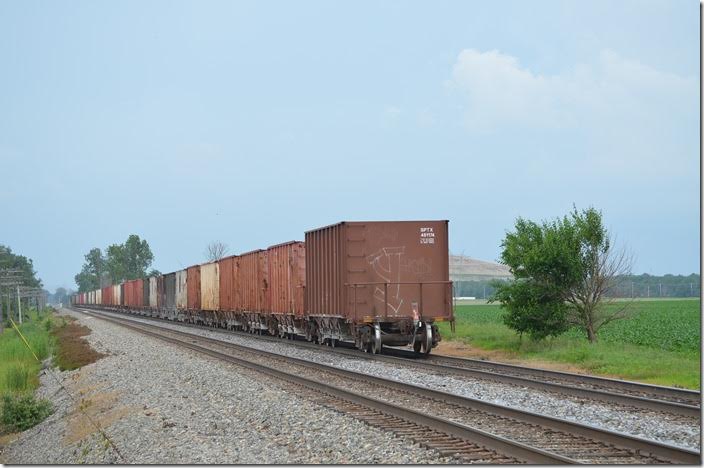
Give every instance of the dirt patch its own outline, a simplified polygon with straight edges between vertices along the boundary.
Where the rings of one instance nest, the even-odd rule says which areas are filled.
[[[559,371],[586,374],[587,370],[578,367],[570,364],[531,359],[524,359],[516,358],[514,354],[506,351],[496,350],[486,350],[475,348],[470,345],[457,341],[441,341],[433,351],[434,354],[485,360],[525,366]]]
[[[89,344],[83,337],[89,335],[91,332],[90,328],[78,324],[77,321],[69,319],[62,326],[55,328],[52,332],[56,339],[58,348],[55,357],[55,363],[61,371],[69,370],[73,370],[96,361],[105,356],[91,348]]]
[[[117,421],[140,411],[140,407],[119,404],[120,393],[113,391],[105,390],[105,384],[99,384],[91,383],[92,368],[85,368],[71,376],[70,391],[76,397],[66,421],[67,425],[63,441],[64,445],[71,445],[85,439],[98,431],[96,425],[102,429],[107,428]]]

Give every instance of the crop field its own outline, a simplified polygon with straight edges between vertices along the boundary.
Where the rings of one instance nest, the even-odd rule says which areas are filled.
[[[456,331],[452,334],[448,323],[441,324],[441,334],[451,343],[443,343],[443,347],[460,344],[467,345],[461,349],[467,355],[518,362],[539,366],[545,363],[563,364],[565,369],[574,370],[650,383],[700,389],[700,299],[665,299],[636,301],[630,304],[628,318],[608,324],[599,332],[599,341],[591,345],[579,330],[573,329],[556,338],[536,343],[525,337],[521,340],[515,333],[504,325],[501,319],[502,310],[498,304],[459,305],[456,309]]]

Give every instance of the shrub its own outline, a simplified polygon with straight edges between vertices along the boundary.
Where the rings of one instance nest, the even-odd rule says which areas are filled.
[[[45,399],[37,400],[33,395],[29,394],[13,396],[7,394],[2,397],[2,412],[1,421],[3,425],[13,430],[20,431],[26,430],[36,425],[50,415],[53,411],[51,403]]]

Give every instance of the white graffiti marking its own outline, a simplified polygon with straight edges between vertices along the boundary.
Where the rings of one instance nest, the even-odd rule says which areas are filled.
[[[405,247],[385,247],[373,254],[367,256],[367,260],[378,276],[388,283],[399,283],[401,275],[401,258],[404,253]],[[393,310],[394,315],[397,315],[403,303],[403,299],[400,296],[401,284],[393,284],[388,286],[387,297],[385,302],[385,291],[383,287],[375,286],[374,294],[374,298],[387,306]]]

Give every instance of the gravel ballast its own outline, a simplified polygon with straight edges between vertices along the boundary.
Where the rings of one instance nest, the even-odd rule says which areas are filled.
[[[367,359],[362,356],[358,359],[332,353],[323,348],[319,351],[297,347],[286,341],[274,342],[222,331],[185,327],[179,324],[159,321],[160,326],[218,339],[262,350],[335,366],[340,368],[400,381],[511,407],[612,430],[642,438],[696,450],[700,450],[700,427],[698,422],[684,423],[682,417],[641,410],[634,410],[614,404],[600,403],[584,399],[468,377],[435,373],[426,370],[420,371],[411,366],[399,366]],[[150,323],[155,321],[128,315],[132,319]]]
[[[86,338],[93,348],[107,355],[95,363],[71,372],[43,371],[38,396],[50,399],[56,410],[47,420],[25,432],[3,449],[0,462],[14,464],[96,464],[119,463],[154,464],[198,463],[223,464],[393,463],[451,463],[450,459],[347,416],[318,405],[287,390],[285,384],[277,384],[271,378],[197,354],[103,321],[65,310],[93,330]],[[117,449],[104,439],[83,413],[99,424]],[[61,388],[52,375],[74,395],[74,400]]]

